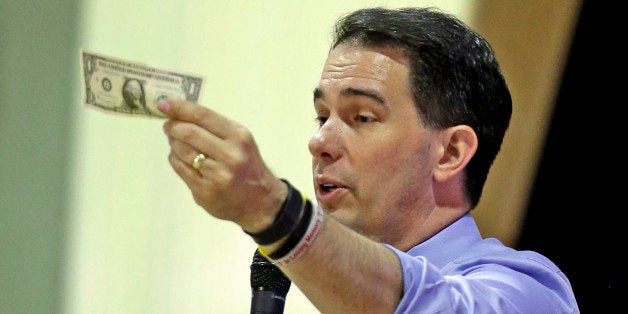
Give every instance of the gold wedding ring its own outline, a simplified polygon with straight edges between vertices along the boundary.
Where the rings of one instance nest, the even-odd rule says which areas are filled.
[[[202,163],[206,158],[204,154],[202,153],[200,153],[194,157],[193,161],[192,166],[194,169],[199,170],[202,164]]]

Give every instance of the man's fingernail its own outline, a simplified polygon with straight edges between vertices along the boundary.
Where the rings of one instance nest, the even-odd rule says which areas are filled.
[[[169,102],[164,99],[158,100],[157,107],[161,112],[166,113],[168,110],[170,106]]]

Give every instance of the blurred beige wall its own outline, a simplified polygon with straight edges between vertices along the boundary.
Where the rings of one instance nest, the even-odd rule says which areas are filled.
[[[2,246],[0,313],[248,313],[250,303],[249,266],[256,245],[234,224],[213,219],[194,203],[191,194],[167,163],[168,145],[162,131],[162,121],[136,117],[113,116],[81,106],[79,48],[162,67],[201,74],[206,77],[202,103],[251,128],[263,155],[277,175],[287,178],[312,198],[308,139],[316,128],[310,99],[327,52],[332,24],[338,16],[358,7],[381,5],[392,7],[434,4],[457,15],[485,35],[495,48],[511,87],[515,106],[512,126],[478,209],[474,211],[483,232],[511,244],[517,237],[528,193],[564,55],[564,48],[578,2],[535,1],[535,5],[494,1],[263,1],[158,1],[67,1],[49,5],[37,2],[0,0],[0,138],[3,148],[0,152],[0,197]],[[286,313],[318,313],[294,285],[287,296]]]

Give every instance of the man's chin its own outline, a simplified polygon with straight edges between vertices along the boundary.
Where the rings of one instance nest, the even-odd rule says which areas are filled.
[[[356,214],[346,209],[336,208],[332,210],[327,210],[328,214],[336,220],[342,224],[356,231],[360,231],[357,221]]]
[[[358,215],[359,212],[356,210],[348,210],[340,208],[336,208],[333,212],[328,212],[330,216],[343,225],[362,235],[371,239],[377,242],[384,242],[380,237],[373,233],[375,231],[372,226],[365,225],[366,222],[362,221]],[[370,230],[371,232],[366,231]]]

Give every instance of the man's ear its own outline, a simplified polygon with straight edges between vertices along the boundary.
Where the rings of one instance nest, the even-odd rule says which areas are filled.
[[[439,137],[439,141],[442,146],[440,159],[434,172],[434,178],[438,181],[445,181],[462,172],[469,161],[475,153],[478,146],[478,142],[476,134],[470,126],[464,125],[459,125],[442,130]]]

